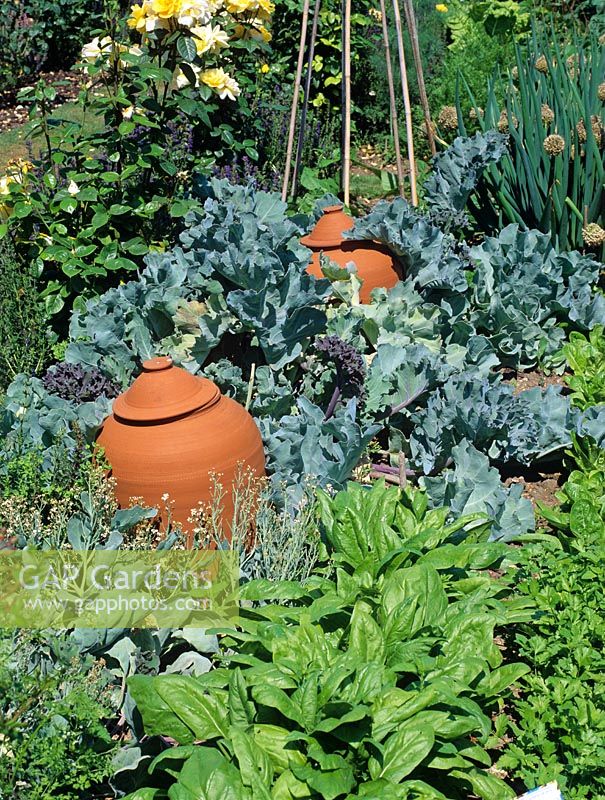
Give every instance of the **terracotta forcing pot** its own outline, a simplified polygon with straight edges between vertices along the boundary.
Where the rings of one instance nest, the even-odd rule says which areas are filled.
[[[143,363],[143,371],[128,390],[114,401],[113,412],[104,422],[98,441],[103,448],[116,484],[117,499],[121,506],[127,506],[134,497],[140,498],[165,516],[166,503],[162,496],[169,495],[172,519],[182,523],[184,529],[191,534],[190,514],[200,501],[211,503],[213,492],[212,472],[218,474],[225,494],[222,500],[225,535],[230,536],[229,525],[233,512],[232,488],[234,480],[242,470],[248,468],[259,477],[265,474],[265,459],[260,433],[251,415],[238,403],[222,394],[214,383],[175,366],[169,357],[158,357]]]
[[[354,227],[354,218],[344,213],[342,204],[324,208],[322,215],[309,235],[302,238],[301,243],[313,251],[312,261],[307,271],[319,279],[323,277],[320,265],[320,254],[324,253],[329,259],[344,267],[350,261],[355,262],[359,276],[364,281],[359,294],[362,303],[370,303],[370,292],[376,287],[392,288],[403,276],[400,268],[391,252],[384,246],[376,242],[344,239],[342,234]]]

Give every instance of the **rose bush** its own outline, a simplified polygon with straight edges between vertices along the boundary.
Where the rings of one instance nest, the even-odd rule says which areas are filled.
[[[88,297],[118,283],[126,271],[136,270],[149,249],[162,250],[176,239],[182,218],[195,203],[186,187],[195,182],[195,175],[209,172],[214,164],[228,161],[241,151],[254,160],[256,152],[254,139],[239,140],[236,132],[251,114],[242,89],[249,85],[258,69],[256,51],[266,47],[273,4],[268,0],[143,0],[124,20],[108,8],[104,27],[81,51],[83,82],[78,101],[83,122],[69,122],[53,119],[49,110],[57,92],[42,82],[23,91],[20,97],[30,103],[30,135],[42,143],[42,151],[32,164],[14,164],[0,181],[0,237],[9,234],[19,255],[36,265],[48,314],[65,316],[74,305],[83,305]]]

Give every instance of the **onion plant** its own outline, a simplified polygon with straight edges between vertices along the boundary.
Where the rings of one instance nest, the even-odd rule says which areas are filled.
[[[575,36],[570,44],[558,44],[554,31],[538,32],[535,27],[527,47],[516,46],[516,66],[505,76],[496,73],[490,81],[486,109],[479,109],[467,83],[466,89],[473,108],[472,115],[481,130],[497,129],[510,135],[510,155],[487,168],[472,210],[482,229],[491,232],[512,221],[528,228],[537,228],[551,235],[555,246],[562,250],[588,248],[603,256],[605,239],[604,149],[605,145],[605,49],[595,35]],[[458,126],[461,133],[467,134],[459,90],[457,101]]]

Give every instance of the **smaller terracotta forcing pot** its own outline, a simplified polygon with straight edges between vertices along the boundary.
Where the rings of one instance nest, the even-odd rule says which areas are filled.
[[[311,274],[318,278],[323,278],[320,263],[320,254],[324,253],[331,260],[344,267],[348,262],[354,262],[363,284],[360,291],[360,299],[362,303],[369,303],[371,291],[376,287],[392,288],[403,276],[400,268],[391,252],[384,246],[376,242],[344,239],[342,234],[354,227],[354,219],[345,213],[341,204],[326,207],[311,233],[301,239],[301,243],[313,251],[312,261],[307,270]]]
[[[190,510],[198,507],[199,502],[211,503],[213,492],[212,473],[216,473],[225,492],[222,502],[225,535],[230,536],[229,526],[233,513],[232,486],[241,470],[248,468],[259,477],[265,474],[265,458],[260,433],[251,415],[238,403],[222,394],[214,383],[175,366],[169,357],[158,357],[143,363],[143,371],[128,390],[114,401],[113,412],[104,422],[98,441],[103,448],[116,484],[117,499],[121,506],[126,506],[136,497],[164,512],[166,505],[164,495],[169,494],[172,518],[182,524],[185,531],[191,533]]]

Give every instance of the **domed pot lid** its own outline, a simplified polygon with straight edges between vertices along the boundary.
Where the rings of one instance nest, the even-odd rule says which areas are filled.
[[[311,233],[304,237],[300,240],[302,244],[312,249],[318,249],[326,247],[333,247],[341,245],[343,241],[342,233],[354,227],[354,222],[353,218],[344,212],[342,204],[325,207],[322,216],[320,217]]]
[[[193,376],[184,369],[174,366],[171,357],[163,356],[145,361],[142,366],[144,371],[136,378],[131,387],[114,401],[113,408],[114,415],[124,420],[136,422],[158,422],[182,416],[214,404],[220,397],[220,391],[214,383],[204,378]]]

